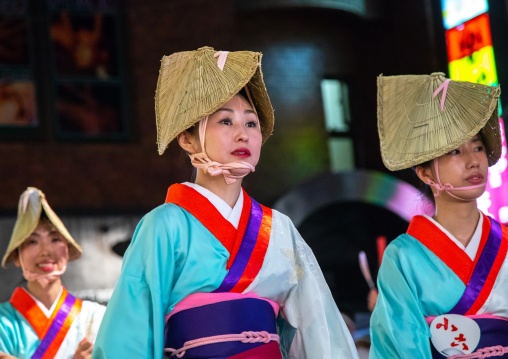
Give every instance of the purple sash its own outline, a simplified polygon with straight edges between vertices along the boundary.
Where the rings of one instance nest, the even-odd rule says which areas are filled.
[[[264,215],[262,207],[258,202],[251,198],[251,210],[247,226],[238,251],[229,271],[221,284],[213,293],[226,292],[230,292],[242,279],[246,280],[246,268],[252,258],[260,254],[253,251],[259,241],[266,242],[269,240],[269,231],[268,234],[268,238],[266,238],[266,233],[262,225]]]
[[[480,293],[481,292],[492,269],[495,261],[500,251],[502,240],[502,229],[500,224],[490,217],[491,225],[490,232],[487,241],[475,267],[472,275],[462,296],[458,302],[449,312],[451,314],[456,314],[465,315],[473,306],[477,300]],[[476,313],[467,313],[471,315]]]
[[[52,323],[32,357],[32,359],[38,359],[42,358],[45,354],[48,348],[52,343],[55,338],[62,328],[65,321],[72,309],[77,299],[68,292],[66,298],[61,305],[59,310]]]

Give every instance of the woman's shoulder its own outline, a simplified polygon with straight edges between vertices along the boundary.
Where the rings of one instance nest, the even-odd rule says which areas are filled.
[[[272,216],[272,217],[281,223],[283,223],[292,227],[296,227],[295,226],[290,217],[283,213],[275,209],[271,208]]]
[[[5,320],[9,321],[15,314],[16,310],[11,304],[9,301],[5,301],[7,302],[1,302],[0,305],[0,320]]]
[[[417,253],[422,251],[422,245],[417,239],[410,235],[406,233],[402,233],[392,241],[387,246],[383,256],[389,257],[393,259],[396,258],[407,258],[413,256]]]
[[[144,215],[139,224],[146,225],[157,227],[162,227],[166,228],[171,225],[175,225],[182,224],[189,217],[189,213],[179,206],[175,204],[171,203],[164,203]]]
[[[90,300],[82,300],[82,306],[90,309],[96,311],[105,311],[106,307],[106,306],[97,302]]]
[[[176,204],[172,203],[165,203],[160,205],[153,209],[144,216],[144,218],[151,218],[163,216],[184,216],[185,214],[185,210],[181,207]]]
[[[410,250],[415,246],[418,241],[413,237],[407,233],[403,233],[398,236],[392,241],[390,243],[387,248],[387,250],[389,249],[399,251],[403,251]]]
[[[83,300],[82,303],[82,310],[84,313],[96,315],[103,316],[106,309],[106,306],[103,305],[97,302],[88,300]]]

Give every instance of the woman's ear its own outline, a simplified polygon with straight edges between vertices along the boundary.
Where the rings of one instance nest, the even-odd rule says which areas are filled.
[[[17,267],[21,267],[21,263],[19,257],[19,248],[16,248],[12,254],[13,256],[13,261],[15,266]]]
[[[430,168],[431,167],[426,167],[419,165],[415,167],[415,172],[420,179],[420,180],[426,184],[428,184],[429,179],[433,181],[434,181],[434,177]]]
[[[195,137],[188,131],[184,131],[177,135],[177,140],[180,146],[183,150],[189,154],[194,154],[200,151],[197,149]]]

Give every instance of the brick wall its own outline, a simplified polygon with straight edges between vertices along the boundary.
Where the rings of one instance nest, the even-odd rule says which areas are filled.
[[[256,171],[246,179],[245,188],[261,202],[269,205],[296,184],[328,171],[328,156],[319,82],[323,76],[342,78],[350,82],[351,109],[353,118],[352,131],[355,142],[356,162],[359,167],[382,170],[376,129],[376,78],[378,74],[426,73],[444,69],[440,48],[433,45],[436,37],[427,21],[426,4],[431,1],[409,2],[401,0],[383,1],[378,10],[379,17],[365,19],[342,11],[310,8],[237,11],[233,0],[179,0],[165,1],[151,0],[125,2],[123,15],[124,45],[128,101],[127,106],[132,127],[131,139],[124,142],[83,143],[57,142],[51,139],[0,142],[0,213],[14,214],[19,195],[28,186],[37,186],[45,192],[51,205],[61,213],[96,213],[143,212],[161,203],[170,184],[187,180],[191,173],[188,160],[173,143],[162,157],[157,154],[154,107],[154,94],[161,57],[177,51],[190,50],[206,45],[225,50],[251,50],[264,52],[263,69],[268,90],[275,108],[276,122],[274,135],[263,148],[261,162]]]

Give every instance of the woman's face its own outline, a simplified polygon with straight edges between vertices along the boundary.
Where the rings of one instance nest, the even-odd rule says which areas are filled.
[[[249,102],[242,95],[236,95],[208,118],[205,135],[205,143],[206,151],[210,159],[217,162],[224,163],[239,161],[247,162],[256,167],[259,160],[262,141],[262,136],[258,117]]]
[[[16,266],[21,266],[20,256],[22,260],[24,269],[39,274],[47,274],[56,271],[63,270],[67,263],[69,258],[68,243],[66,239],[62,236],[55,226],[49,223],[44,223],[38,225],[31,235],[28,237],[18,249],[18,256],[15,260]]]
[[[479,135],[475,135],[469,140],[454,150],[440,157],[438,161],[439,176],[442,184],[450,183],[454,187],[465,187],[487,183],[488,173],[488,161],[484,145]],[[465,199],[473,199],[477,198],[483,194],[485,187],[481,187],[465,190],[461,190],[454,193]],[[432,165],[432,171],[434,174],[434,169]]]

